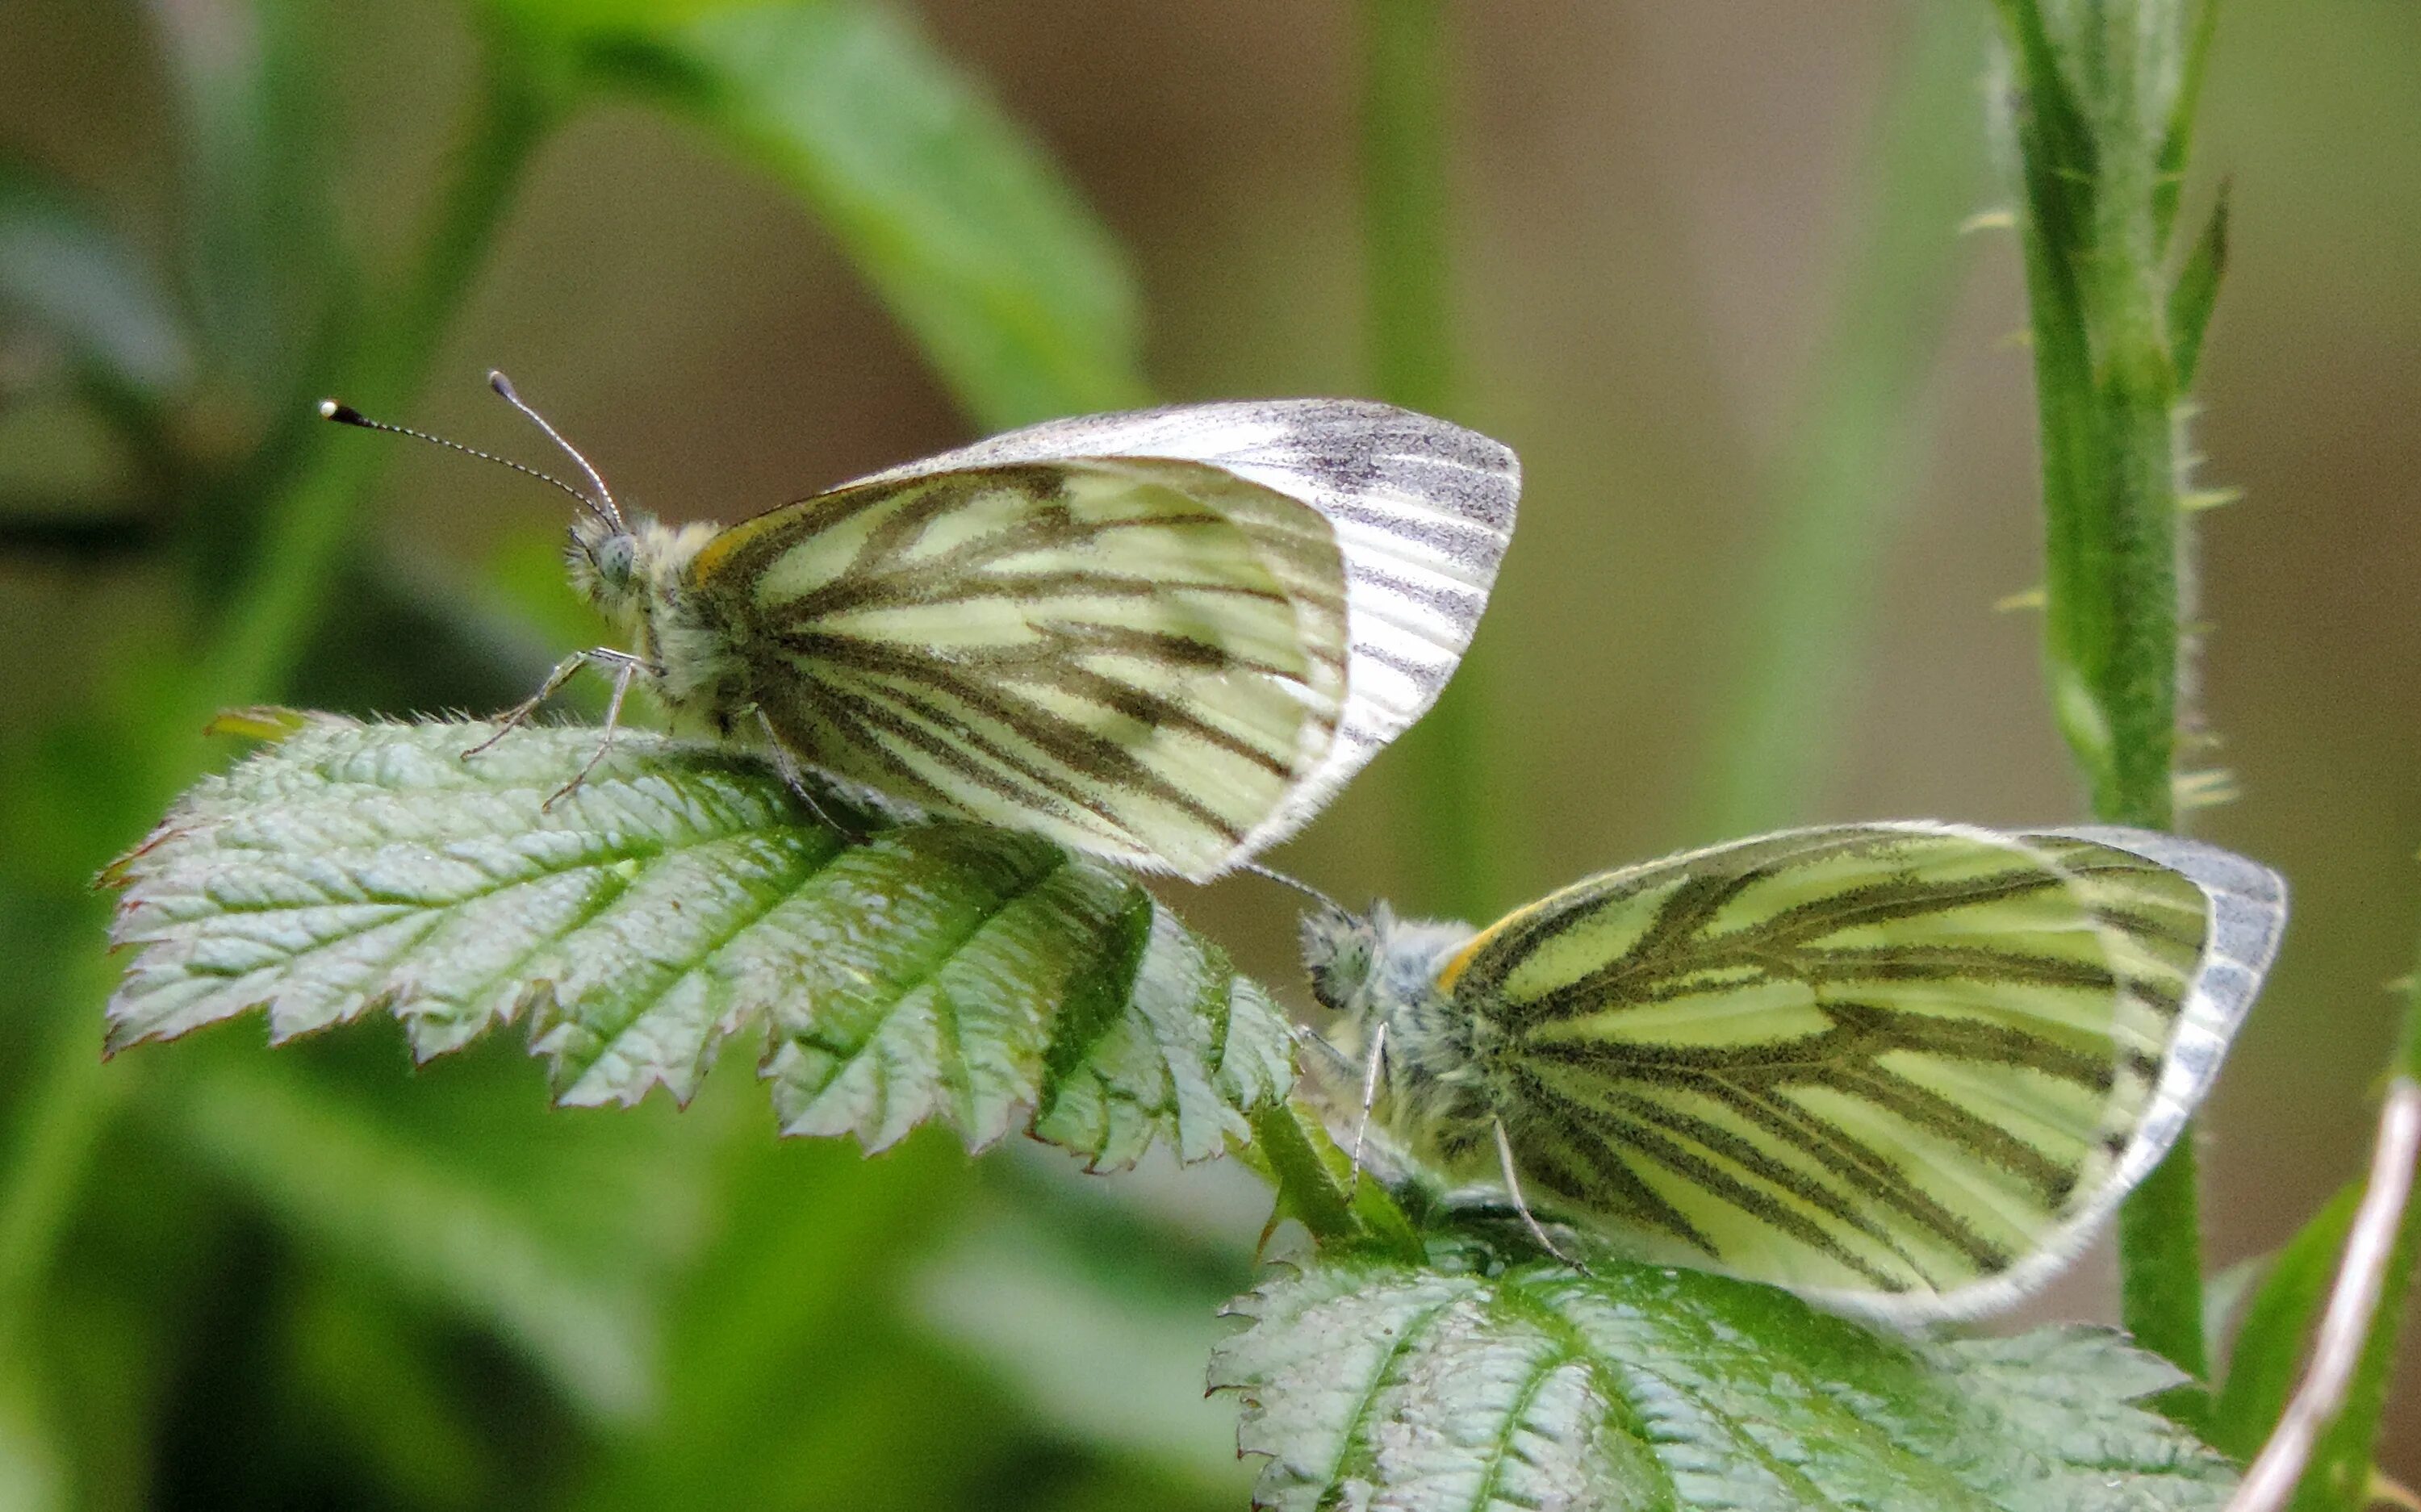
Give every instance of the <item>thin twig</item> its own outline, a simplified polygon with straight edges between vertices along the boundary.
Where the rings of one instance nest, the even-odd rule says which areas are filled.
[[[2421,1154],[2421,1083],[2398,1076],[2392,1084],[2383,1107],[2366,1191],[2348,1236],[2332,1295],[2318,1333],[2311,1365],[2267,1442],[2248,1471],[2226,1512],[2279,1512],[2295,1493],[2319,1440],[2342,1409],[2371,1334]]]

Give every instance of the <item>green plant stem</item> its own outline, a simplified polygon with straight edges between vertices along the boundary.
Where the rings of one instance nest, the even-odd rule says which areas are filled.
[[[2040,428],[2046,536],[2046,663],[2055,717],[2085,776],[2097,819],[2163,831],[2173,827],[2181,626],[2177,409],[2181,397],[2169,328],[2168,230],[2190,133],[2193,83],[2209,33],[2204,7],[2168,8],[2150,23],[2144,0],[2062,10],[2056,34],[2034,0],[1996,0],[2017,81],[2012,117],[2025,197],[2024,242]],[[2122,1319],[2140,1341],[2200,1380],[2208,1376],[2195,1164],[2190,1132],[2121,1208]],[[2171,1413],[2195,1422],[2208,1406],[2198,1388],[2169,1400]]]
[[[1770,538],[1744,607],[1740,674],[1716,725],[1694,839],[1753,834],[1805,820],[1805,807],[1838,760],[1855,668],[1863,656],[1874,602],[1870,581],[1923,461],[1925,385],[1965,262],[1955,228],[1981,193],[1982,147],[1972,129],[1978,19],[1963,7],[1918,7],[1871,154],[1872,204],[1855,221],[1860,235],[1846,262],[1832,331],[1812,367],[1801,412],[1769,478]]]
[[[1364,0],[1362,7],[1362,164],[1370,371],[1380,397],[1427,413],[1450,414],[1457,397],[1449,244],[1448,142],[1449,39],[1445,0]],[[1476,647],[1426,718],[1399,742],[1413,806],[1409,830],[1419,838],[1424,876],[1436,906],[1469,916],[1485,916],[1499,903],[1503,835],[1487,800],[1488,748],[1487,666]]]
[[[2096,201],[2099,287],[2087,303],[2100,313],[2097,386],[2101,397],[2106,463],[2099,507],[2085,513],[2081,554],[2058,572],[2072,590],[2053,597],[2076,614],[2061,616],[2070,662],[2096,684],[2106,718],[2107,751],[2098,765],[2093,812],[2103,820],[2158,830],[2172,829],[2180,622],[2174,379],[2164,325],[2166,300],[2157,221],[2158,159],[2152,150],[2104,150]],[[2210,1378],[2204,1323],[2196,1159],[2190,1130],[2121,1207],[2121,1319],[2137,1339],[2200,1381]],[[2165,132],[2166,118],[2148,119],[2140,95],[2133,6],[2119,6],[2105,24],[2110,58],[2102,142],[2154,147]],[[2169,1404],[2191,1422],[2208,1404],[2190,1395]]]

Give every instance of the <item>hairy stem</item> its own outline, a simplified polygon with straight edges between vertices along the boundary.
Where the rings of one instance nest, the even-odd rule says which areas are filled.
[[[2209,23],[2208,5],[2121,0],[2087,7],[2042,8],[2033,0],[1998,0],[2012,76],[2007,109],[2023,186],[2023,234],[2040,428],[2046,537],[2046,665],[2056,719],[2085,777],[2096,818],[2163,831],[2173,826],[2184,623],[2177,348],[2198,346],[2200,332],[2171,330],[2170,233]],[[2139,1340],[2198,1379],[2207,1376],[2196,1189],[2190,1135],[2128,1200],[2120,1220],[2122,1317]],[[2192,1420],[2201,1404],[2179,1397],[2171,1409]]]

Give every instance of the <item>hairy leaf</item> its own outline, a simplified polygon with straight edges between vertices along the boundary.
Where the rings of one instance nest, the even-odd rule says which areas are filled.
[[[397,1015],[422,1059],[460,1047],[496,1024],[526,1015],[564,1104],[632,1103],[660,1083],[686,1100],[728,1037],[754,1040],[786,1132],[853,1135],[877,1149],[933,1118],[979,1147],[1023,1127],[1102,1166],[1129,1163],[1161,1134],[1187,1160],[1213,1155],[1290,1081],[1287,1025],[1268,1000],[1125,873],[1086,863],[1032,836],[969,824],[900,823],[867,813],[863,844],[814,818],[767,767],[728,748],[627,734],[576,791],[547,803],[597,750],[596,729],[520,729],[474,760],[461,755],[493,731],[482,724],[358,725],[323,718],[189,792],[152,837],[108,873],[125,890],[114,938],[139,952],[107,1010],[113,1051],[265,1006],[276,1042],[382,1009]]]
[[[1695,1272],[1611,1264],[1585,1276],[1561,1266],[1474,1264],[1442,1249],[1429,1270],[1378,1263],[1327,1264],[1269,1283],[1235,1305],[1253,1324],[1215,1352],[1211,1381],[1244,1395],[1242,1449],[1271,1457],[1258,1487],[1259,1504],[1283,1509],[1343,1506],[1425,1512],[1548,1507],[1787,1509],[1819,1506],[2025,1512],[2219,1507],[2234,1480],[2220,1457],[2136,1401],[2179,1380],[2172,1368],[2101,1330],[2062,1327],[2010,1338],[1928,1342],[1887,1337],[1818,1312],[1779,1291]]]

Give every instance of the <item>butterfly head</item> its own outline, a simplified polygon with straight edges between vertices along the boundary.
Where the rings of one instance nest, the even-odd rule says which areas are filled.
[[[1369,914],[1357,916],[1331,904],[1304,914],[1302,922],[1302,951],[1315,998],[1330,1011],[1351,1016],[1366,1010],[1369,984],[1379,954],[1383,930],[1394,924],[1392,911],[1384,901],[1375,903]]]
[[[640,569],[640,535],[663,529],[643,518],[636,532],[627,526],[618,511],[611,518],[597,510],[584,510],[574,518],[566,552],[567,570],[575,591],[617,623],[630,618],[644,589]]]

